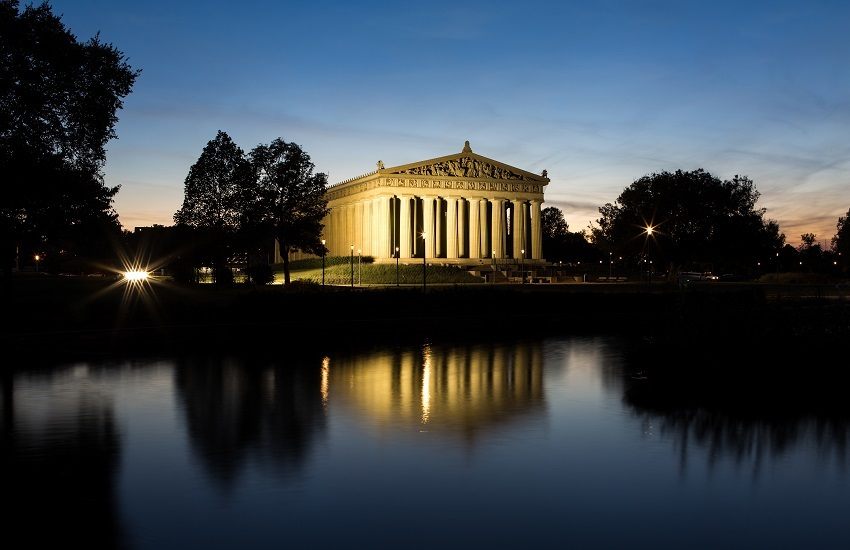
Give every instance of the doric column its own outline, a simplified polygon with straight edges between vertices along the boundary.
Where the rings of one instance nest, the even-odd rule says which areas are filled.
[[[458,244],[458,256],[463,257],[467,255],[466,244],[467,212],[466,201],[461,198],[457,198],[457,215],[458,223],[457,221]]]
[[[373,228],[372,215],[372,200],[365,200],[363,202],[362,225],[362,236],[361,243],[359,246],[362,250],[364,256],[374,254],[372,246],[372,232]]]
[[[435,253],[435,220],[434,197],[427,196],[423,196],[423,230],[425,234],[425,258],[433,258]]]
[[[521,250],[525,248],[524,229],[524,201],[517,199],[512,200],[513,208],[512,224],[513,234],[513,258],[519,259],[521,255]]]
[[[480,248],[481,252],[480,257],[485,258],[491,257],[490,238],[488,227],[488,215],[487,217],[488,200],[482,198],[479,205],[480,213],[479,211],[480,225]]]
[[[451,196],[447,201],[447,216],[446,225],[447,237],[446,241],[447,245],[446,258],[453,259],[458,258],[458,253],[457,238],[458,234],[457,199]]]
[[[381,214],[381,198],[372,198],[371,203],[372,216],[371,218],[372,228],[370,241],[371,249],[371,253],[375,258],[380,257],[381,243],[380,244],[382,227]]]
[[[411,225],[411,197],[406,195],[400,195],[400,229],[399,233],[400,245],[400,258],[409,258],[412,256],[411,241],[412,236]]]
[[[354,243],[355,223],[355,208],[354,204],[348,204],[346,207],[346,233],[345,240],[346,238],[345,247],[346,253],[350,253],[350,245],[354,244],[356,250],[356,244]]]
[[[499,198],[492,200],[492,216],[491,220],[492,236],[491,250],[495,250],[495,258],[504,258],[506,249],[505,242],[505,227],[504,223],[505,217],[505,200]]]
[[[364,249],[363,236],[363,221],[364,201],[358,201],[355,205],[355,227],[353,241],[355,247],[355,251]]]
[[[435,257],[443,257],[444,253],[442,245],[442,237],[444,222],[444,218],[442,214],[442,199],[436,196],[435,201]]]
[[[389,250],[391,239],[391,234],[392,226],[390,218],[390,206],[388,197],[381,197],[379,200],[380,208],[379,212],[381,217],[380,226],[380,248],[378,252],[375,256],[377,258],[385,258],[389,256]]]
[[[480,203],[478,198],[472,198],[469,202],[469,258],[480,258],[480,214],[479,210]]]
[[[531,200],[531,224],[532,252],[531,257],[534,259],[543,259],[542,248],[542,239],[541,200]]]

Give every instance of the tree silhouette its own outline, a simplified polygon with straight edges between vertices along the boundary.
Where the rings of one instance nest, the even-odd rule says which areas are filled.
[[[764,218],[765,208],[755,208],[759,194],[750,178],[737,176],[723,181],[701,169],[688,172],[680,171],[655,173],[638,179],[623,191],[614,204],[608,203],[599,209],[601,216],[592,232],[592,238],[595,243],[623,254],[651,253],[655,257],[669,263],[671,274],[681,266],[712,266],[716,269],[746,269],[755,264],[756,259],[773,256],[782,245],[784,238],[775,221]],[[648,234],[646,227],[654,227],[652,234]]]
[[[541,224],[544,256],[551,261],[562,260],[570,261],[581,260],[587,260],[597,256],[599,252],[587,240],[582,232],[570,232],[562,211],[555,207],[547,207],[541,211]]]
[[[284,269],[284,278],[286,285],[290,282],[289,259],[290,252],[297,249],[309,253],[321,254],[323,247],[320,237],[323,226],[322,220],[328,212],[326,199],[327,177],[325,173],[314,173],[314,165],[307,154],[296,143],[288,143],[279,138],[267,145],[258,145],[249,153],[255,176],[245,202],[247,206],[246,219],[255,224],[268,228],[278,241]]]
[[[117,234],[120,230],[112,203],[119,187],[106,187],[102,174],[108,141],[116,137],[117,114],[140,72],[130,67],[122,53],[96,36],[85,42],[79,42],[46,2],[37,6],[27,6],[21,12],[18,0],[1,0],[0,6],[0,165],[4,185],[0,198],[0,232],[4,268],[8,267],[17,247],[24,253],[49,250],[48,259],[58,258],[60,249],[66,254],[97,254],[104,251],[107,233]]]
[[[243,150],[224,131],[218,131],[217,135],[207,143],[197,161],[191,167],[184,183],[184,202],[174,216],[175,223],[194,229],[196,237],[201,241],[202,249],[208,248],[213,258],[217,280],[223,269],[228,247],[240,225],[245,208],[243,201],[246,188],[250,187],[252,174],[250,164]]]
[[[839,217],[836,227],[836,232],[831,242],[832,250],[837,257],[838,262],[842,268],[846,268],[850,259],[850,220],[850,209],[848,209],[847,215]]]

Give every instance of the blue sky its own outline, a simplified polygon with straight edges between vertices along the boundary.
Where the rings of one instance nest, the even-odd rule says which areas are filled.
[[[850,2],[809,1],[783,2],[587,1],[579,2],[327,2],[54,0],[54,9],[82,40],[96,33],[122,50],[142,73],[120,116],[119,139],[109,144],[106,181],[123,186],[115,203],[124,227],[169,222],[182,200],[184,178],[206,142],[221,128],[246,149],[278,137],[301,144],[332,183],[372,170],[379,158],[390,166],[459,152],[467,138],[476,152],[531,171],[549,170],[548,205],[561,206],[572,230],[584,229],[597,216],[597,207],[613,200],[631,181],[654,171],[703,167],[723,179],[740,173],[752,177],[762,195],[761,203],[794,244],[805,230],[827,242],[850,203]]]

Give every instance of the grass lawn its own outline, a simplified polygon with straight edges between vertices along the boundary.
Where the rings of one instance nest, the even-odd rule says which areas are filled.
[[[396,283],[396,264],[361,264],[358,271],[358,265],[354,263],[354,284],[370,285],[374,284],[389,285]],[[460,268],[450,266],[428,265],[426,272],[426,283],[437,284],[468,283],[484,283],[483,279],[475,276]],[[349,263],[334,262],[334,265],[326,265],[325,274],[325,284],[347,285],[351,284],[351,267]],[[422,265],[400,265],[398,271],[398,279],[401,284],[422,284]],[[321,283],[322,277],[321,263],[317,268],[308,264],[309,268],[291,269],[291,280],[308,280],[314,282]],[[283,271],[275,271],[275,283],[283,282]]]

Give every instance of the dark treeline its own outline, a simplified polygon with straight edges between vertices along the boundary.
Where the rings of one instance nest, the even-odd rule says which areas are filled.
[[[17,0],[1,0],[0,5],[0,171],[2,178],[0,197],[0,274],[31,266],[37,255],[43,269],[58,271],[65,265],[112,257],[121,230],[112,204],[119,187],[106,187],[103,178],[107,142],[116,137],[117,113],[140,73],[129,65],[121,52],[96,36],[84,42],[79,41],[52,11],[48,3],[27,6],[21,10]]]
[[[195,267],[212,265],[215,282],[228,283],[232,281],[231,265],[241,263],[256,283],[270,282],[269,256],[274,242],[282,259],[285,282],[289,283],[289,255],[294,250],[320,254],[325,246],[321,243],[322,221],[327,212],[327,176],[323,173],[314,173],[314,165],[299,145],[276,139],[269,144],[259,144],[247,154],[224,132],[220,131],[208,143],[186,177],[184,201],[174,218],[178,231],[173,235],[178,241],[180,277],[190,279]]]

